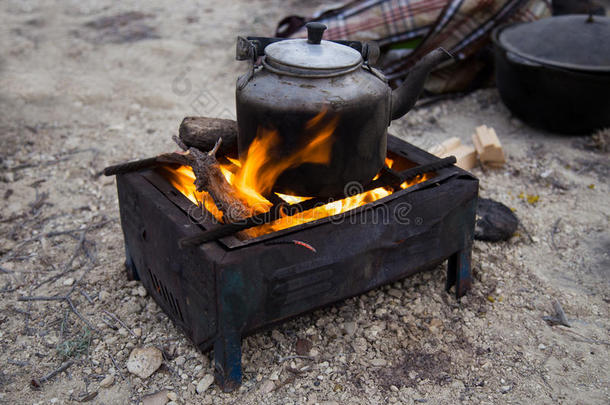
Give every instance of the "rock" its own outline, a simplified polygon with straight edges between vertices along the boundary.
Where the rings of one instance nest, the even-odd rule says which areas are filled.
[[[147,295],[147,291],[144,287],[140,285],[132,290],[132,295],[136,295],[142,297],[146,297]]]
[[[75,281],[74,278],[73,278],[69,277],[71,278],[67,278],[63,281],[63,285],[66,286],[71,286],[73,285]]]
[[[113,385],[114,381],[114,376],[109,374],[99,383],[100,388],[107,388]]]
[[[374,359],[370,361],[371,365],[375,366],[376,367],[382,367],[387,365],[387,361],[385,359],[377,358],[379,359]]]
[[[273,339],[278,342],[280,342],[284,340],[283,334],[278,331],[279,330],[273,329],[271,335],[272,339]]]
[[[401,298],[402,296],[402,291],[393,288],[388,291],[388,293],[389,295],[396,298]]]
[[[101,290],[98,295],[99,300],[103,302],[109,300],[107,299],[111,296],[110,295],[107,291],[103,290]]]
[[[198,394],[201,394],[207,390],[211,385],[214,381],[214,376],[210,374],[208,374],[202,378],[197,385],[196,390]]]
[[[181,366],[185,364],[186,360],[187,359],[183,356],[178,356],[174,361],[174,362],[177,366]]]
[[[479,198],[477,203],[475,231],[474,238],[480,240],[494,242],[502,241],[510,239],[517,229],[519,223],[518,219],[512,211],[505,205],[490,199]]]
[[[458,380],[454,380],[451,384],[451,387],[457,390],[461,390],[465,388],[465,386],[463,382]]]
[[[262,393],[269,393],[275,389],[275,385],[273,382],[273,381],[266,379],[261,383],[259,391]]]
[[[139,328],[134,328],[133,331],[136,336],[137,337],[141,337],[142,335],[142,329],[138,327]]]
[[[169,391],[171,392],[167,392],[167,398],[171,401],[177,401],[178,397],[178,396],[175,392]]]
[[[118,337],[114,335],[108,335],[104,337],[104,341],[106,344],[107,345],[112,345],[116,343],[118,339]]]
[[[356,322],[344,322],[343,327],[344,332],[348,335],[352,335],[355,333],[357,325]]]
[[[161,391],[151,394],[142,397],[142,405],[164,405],[167,403],[168,399],[167,395],[168,391],[166,390],[161,390]]]
[[[141,312],[142,308],[142,307],[139,303],[135,301],[135,298],[133,298],[122,305],[125,312],[129,315],[134,314]]]
[[[147,378],[155,372],[161,365],[163,360],[163,356],[160,350],[154,347],[145,347],[143,348],[137,348],[133,349],[127,362],[127,368],[129,372],[138,376],[143,379]]]
[[[501,393],[504,394],[508,393],[511,389],[512,387],[508,385],[504,386],[502,386],[501,389]]]
[[[545,348],[547,347],[543,344],[539,344],[538,349],[543,350],[547,349]]]
[[[307,339],[302,339],[300,338],[296,340],[295,350],[298,355],[304,356],[308,355],[313,346],[312,342]]]

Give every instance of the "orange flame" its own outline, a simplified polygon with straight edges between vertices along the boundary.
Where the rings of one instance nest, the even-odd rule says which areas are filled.
[[[268,195],[278,178],[285,170],[297,167],[305,163],[328,164],[330,160],[333,141],[332,135],[338,123],[338,117],[333,117],[324,123],[323,119],[327,111],[325,109],[307,122],[305,126],[305,138],[313,130],[317,130],[309,143],[290,155],[279,160],[274,159],[275,152],[280,144],[280,137],[278,131],[261,128],[257,130],[257,135],[249,147],[239,171],[235,177],[233,185],[235,185],[244,200],[251,206],[270,204],[262,195]]]
[[[221,165],[221,170],[228,182],[234,186],[242,200],[248,204],[254,213],[267,212],[273,205],[263,196],[269,194],[279,176],[286,170],[297,167],[304,163],[329,164],[331,157],[332,147],[334,140],[332,135],[338,123],[338,117],[327,117],[325,109],[306,123],[304,138],[311,139],[307,144],[288,156],[276,159],[277,149],[282,142],[277,130],[259,128],[256,136],[242,160],[228,159],[232,164]],[[392,194],[395,190],[385,187],[380,187],[373,190],[322,205],[292,216],[284,216],[272,222],[242,231],[238,236],[245,238],[252,238],[322,218],[342,213]],[[167,167],[164,173],[173,186],[197,206],[202,206],[218,220],[222,222],[223,215],[207,192],[197,192],[194,184],[195,176],[190,167],[184,166],[175,169]],[[280,198],[288,204],[294,204],[312,198],[275,193]],[[399,185],[403,189],[428,179],[428,174]],[[386,158],[385,164],[391,168],[395,163],[393,159]]]

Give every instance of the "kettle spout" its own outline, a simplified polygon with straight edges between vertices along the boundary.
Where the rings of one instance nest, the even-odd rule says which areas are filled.
[[[429,73],[439,64],[454,57],[449,52],[442,48],[438,48],[423,57],[409,72],[404,82],[399,87],[392,91],[391,100],[391,119],[393,120],[401,117],[407,113],[415,104],[424,86],[425,81]]]

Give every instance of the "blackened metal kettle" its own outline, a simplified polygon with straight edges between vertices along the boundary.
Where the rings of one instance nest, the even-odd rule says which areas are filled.
[[[238,37],[237,60],[250,60],[250,70],[237,80],[236,103],[238,130],[238,146],[241,159],[254,150],[253,145],[266,144],[267,166],[282,162],[275,176],[268,176],[268,188],[288,194],[304,196],[329,197],[340,196],[347,184],[358,182],[364,185],[368,184],[384,165],[387,143],[387,128],[392,120],[401,117],[412,108],[421,92],[428,73],[438,65],[452,56],[440,47],[423,57],[410,71],[405,81],[395,90],[391,89],[382,73],[371,67],[380,52],[375,44],[350,41],[322,41],[325,25],[318,23],[307,23],[308,39],[288,39],[249,37]]]

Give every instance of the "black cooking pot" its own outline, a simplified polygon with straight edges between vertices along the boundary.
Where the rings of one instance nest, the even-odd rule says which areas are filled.
[[[492,34],[495,49],[496,83],[503,102],[516,116],[533,126],[559,133],[570,134],[589,134],[598,129],[610,127],[610,18],[582,15],[569,15],[544,19],[535,22],[511,24],[497,28]]]

